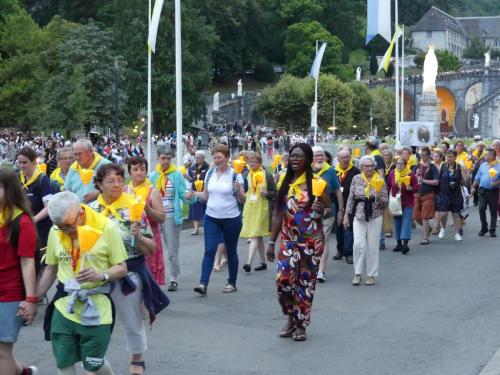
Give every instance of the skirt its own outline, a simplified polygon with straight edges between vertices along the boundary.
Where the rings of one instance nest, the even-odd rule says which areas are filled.
[[[206,206],[205,204],[198,202],[195,203],[189,206],[189,215],[188,219],[191,220],[201,221],[204,219]]]

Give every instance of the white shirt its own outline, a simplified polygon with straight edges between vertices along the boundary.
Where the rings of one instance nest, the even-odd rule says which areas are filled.
[[[215,169],[213,172],[209,181],[207,181],[208,177],[208,172],[205,183],[207,184],[208,194],[208,198],[206,210],[206,214],[211,217],[218,219],[234,218],[239,216],[240,212],[236,198],[233,192],[233,168],[228,168],[220,177]]]

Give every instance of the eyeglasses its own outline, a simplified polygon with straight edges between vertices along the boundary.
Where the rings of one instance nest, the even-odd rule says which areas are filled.
[[[373,164],[364,164],[363,167],[368,168],[375,168],[375,165]]]

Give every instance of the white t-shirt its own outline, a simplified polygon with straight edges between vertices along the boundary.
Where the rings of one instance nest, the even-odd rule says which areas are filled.
[[[240,212],[236,198],[233,192],[233,168],[228,168],[225,173],[219,176],[216,170],[212,172],[209,182],[208,179],[209,172],[204,183],[207,184],[208,194],[208,198],[206,210],[206,214],[211,217],[219,219],[234,218],[239,216]]]

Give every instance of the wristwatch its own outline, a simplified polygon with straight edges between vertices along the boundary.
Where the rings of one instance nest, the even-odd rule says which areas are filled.
[[[109,281],[110,279],[110,277],[108,273],[107,272],[103,272],[102,282],[103,281]]]

